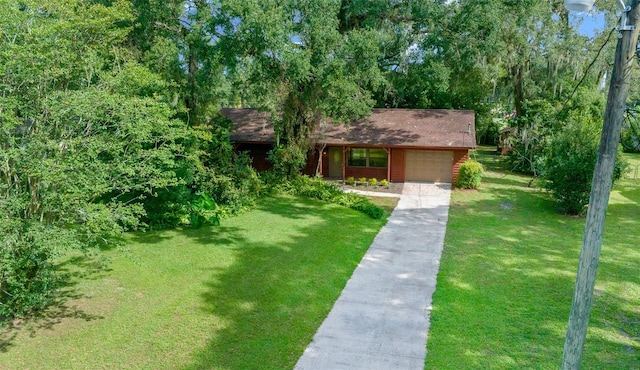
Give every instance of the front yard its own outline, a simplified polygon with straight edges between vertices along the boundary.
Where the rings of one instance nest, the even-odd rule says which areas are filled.
[[[292,369],[385,220],[374,220],[359,212],[323,202],[298,197],[282,196],[262,200],[255,210],[223,222],[219,227],[129,235],[126,249],[105,251],[108,262],[78,255],[61,266],[72,278],[65,291],[63,304],[35,322],[20,323],[0,331],[0,369],[178,368],[183,369]],[[426,369],[485,369],[556,368],[560,365],[585,219],[557,215],[553,201],[541,189],[528,186],[530,178],[489,170],[479,191],[453,191],[445,244],[433,305],[426,363]],[[626,179],[617,184],[611,198],[583,366],[587,369],[640,369],[640,250],[638,246],[640,180]],[[382,198],[376,200],[390,211],[398,199]],[[632,163],[640,164],[640,156],[631,156]]]
[[[433,305],[426,363],[427,369],[494,369],[523,368],[552,369],[560,366],[584,226],[584,219],[557,215],[553,201],[541,189],[527,187],[530,178],[501,172],[488,172],[479,192],[459,191],[453,192],[445,245]],[[640,227],[640,180],[626,179],[617,184],[611,196],[583,365],[584,369],[640,369],[640,250],[638,246],[638,231]],[[630,156],[633,163],[639,160],[639,156]]]
[[[156,369],[281,369],[292,368],[340,293],[347,280],[385,221],[372,219],[359,212],[323,202],[297,197],[276,197],[262,200],[257,209],[224,222],[218,227],[130,235],[126,249],[106,251],[105,255],[111,260],[104,268],[93,259],[77,256],[62,267],[75,277],[66,289],[65,305],[51,311],[39,321],[0,331],[0,369],[128,369],[133,368]],[[76,268],[81,264],[92,272],[84,274]],[[386,208],[393,207],[392,200],[384,199]]]

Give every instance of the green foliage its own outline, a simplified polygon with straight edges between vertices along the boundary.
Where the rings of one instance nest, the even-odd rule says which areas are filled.
[[[351,176],[346,179],[346,183],[351,186],[355,185],[355,178],[352,176]]]
[[[271,158],[277,170],[290,177],[303,166],[307,151],[313,143],[310,139],[322,120],[330,119],[334,122],[342,123],[368,115],[374,104],[373,92],[385,85],[384,71],[388,71],[390,65],[398,63],[405,51],[418,36],[408,31],[422,5],[403,1],[392,6],[386,2],[334,1],[272,1],[250,2],[239,0],[221,1],[219,7],[208,26],[210,33],[217,36],[214,48],[224,61],[230,81],[239,87],[233,100],[242,105],[264,108],[274,114],[276,146]]]
[[[542,100],[523,102],[523,107],[526,108],[526,115],[509,120],[508,124],[516,129],[509,141],[512,151],[507,158],[509,168],[514,171],[530,174],[537,176],[541,170],[541,163],[548,141],[549,136],[553,134],[554,127],[561,125],[561,121],[557,118],[555,109],[549,102]]]
[[[293,194],[326,201],[337,204],[360,211],[375,219],[379,219],[385,216],[385,211],[371,202],[365,197],[361,195],[353,193],[344,193],[337,184],[325,181],[318,178],[311,178],[305,175],[298,175],[279,187],[284,191]]]
[[[273,171],[282,177],[289,178],[295,177],[298,173],[299,169],[305,166],[307,158],[308,147],[306,146],[295,145],[292,143],[288,143],[275,146],[269,153],[268,158],[273,164]]]
[[[367,179],[366,177],[360,177],[358,180],[359,183],[366,186],[368,184]]]
[[[545,162],[542,177],[546,180],[545,185],[559,204],[561,212],[573,215],[581,214],[588,203],[590,194],[592,180],[598,153],[599,135],[599,125],[593,122],[586,121],[581,123],[573,123],[565,128],[551,140]],[[626,166],[621,157],[621,150],[619,150],[616,160],[614,172],[614,181],[618,180],[624,172]]]
[[[51,260],[73,249],[88,251],[114,243],[122,232],[143,227],[165,228],[183,224],[216,224],[221,214],[236,212],[255,198],[259,182],[245,158],[233,155],[228,139],[228,125],[216,121],[201,128],[188,118],[198,114],[198,123],[213,115],[209,105],[181,105],[173,102],[175,84],[167,70],[149,68],[138,58],[142,55],[128,43],[134,17],[131,1],[85,2],[78,0],[25,0],[20,3],[0,1],[0,26],[3,43],[0,53],[0,208],[3,239],[0,255],[0,320],[22,315],[44,307],[54,296],[57,277]],[[164,48],[168,56],[180,57],[160,42],[150,49]]]
[[[506,123],[504,119],[494,119],[485,115],[476,116],[476,135],[478,144],[493,145],[497,145],[500,139],[500,130],[505,127]]]
[[[378,180],[375,178],[370,178],[368,181],[368,185],[374,187],[378,185]]]
[[[208,194],[199,192],[195,194],[195,195],[190,203],[190,226],[197,228],[206,225],[219,225],[220,219],[216,203]]]
[[[218,117],[210,125],[198,128],[195,132],[198,138],[198,149],[199,161],[195,171],[193,189],[209,194],[218,205],[223,216],[237,214],[253,205],[256,198],[262,191],[262,182],[251,165],[251,158],[245,153],[234,153],[229,138],[230,122],[226,119]]]
[[[621,143],[624,151],[628,153],[640,153],[640,120],[639,122],[640,107],[636,101],[636,105],[627,108],[625,118],[626,118],[622,128],[621,137]]]
[[[480,186],[482,177],[484,170],[482,164],[474,160],[470,159],[460,165],[459,171],[456,183],[456,186],[460,188],[471,189],[476,189]]]
[[[640,153],[640,131],[636,130],[633,128],[628,126],[623,128],[621,134],[621,144],[625,153]]]
[[[389,183],[386,179],[382,179],[379,183],[379,185],[385,187],[385,188],[389,188]]]
[[[365,197],[361,195],[353,193],[344,193],[339,196],[333,199],[332,201],[343,206],[357,210],[369,216],[374,219],[382,219],[385,215],[385,211],[381,208],[377,206],[370,201]]]
[[[182,225],[200,226],[211,222],[197,221],[193,222],[194,213],[193,208],[194,203],[202,202],[202,197],[209,197],[216,205],[215,212],[215,219],[220,219],[238,214],[252,206],[262,189],[261,181],[250,164],[251,159],[244,153],[237,154],[233,152],[231,146],[225,138],[229,135],[223,125],[215,125],[211,128],[191,130],[198,139],[190,148],[192,166],[184,166],[185,176],[185,182],[179,185],[166,188],[157,192],[157,196],[145,199],[146,223],[153,229],[167,229]],[[209,216],[201,215],[207,219],[214,214]]]
[[[374,214],[375,209],[350,195],[339,197],[321,186],[295,182],[298,170],[305,164],[312,137],[322,121],[345,122],[366,116],[375,102],[383,106],[415,108],[459,108],[476,110],[480,140],[492,140],[497,133],[487,112],[495,105],[514,106],[518,113],[512,168],[537,174],[549,141],[565,122],[581,117],[600,117],[602,110],[595,87],[608,61],[602,59],[586,77],[578,97],[560,107],[574,87],[577,73],[590,57],[583,39],[565,25],[567,14],[554,2],[535,1],[517,2],[307,1],[138,1],[24,0],[0,2],[0,213],[7,242],[1,261],[4,315],[22,314],[43,306],[56,281],[49,260],[69,249],[87,250],[109,244],[122,232],[146,227],[161,228],[210,223],[245,210],[264,189],[247,156],[234,154],[229,139],[230,124],[218,115],[219,106],[229,105],[261,107],[273,113],[277,145],[270,155],[275,165],[271,180],[291,179],[279,186],[288,190],[302,188],[313,197],[329,198]],[[637,135],[622,134],[626,149],[637,144]]]
[[[17,219],[5,219],[0,224],[0,232],[3,236],[0,246],[0,299],[0,322],[4,322],[15,317],[23,316],[35,310],[42,309],[52,302],[54,295],[54,290],[58,287],[59,277],[55,273],[52,264],[52,259],[77,242],[72,230],[54,227],[48,227],[42,223]]]

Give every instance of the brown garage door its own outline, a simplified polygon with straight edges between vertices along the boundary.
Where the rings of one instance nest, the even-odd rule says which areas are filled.
[[[451,182],[452,171],[453,153],[446,151],[434,151],[406,150],[406,171],[405,175],[406,181],[419,181],[442,182]]]

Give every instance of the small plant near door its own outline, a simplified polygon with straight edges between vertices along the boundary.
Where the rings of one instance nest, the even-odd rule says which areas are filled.
[[[389,183],[386,179],[382,179],[381,181],[380,179],[379,185],[387,189],[391,188]]]
[[[349,177],[346,179],[346,183],[351,186],[355,186],[355,178],[353,177]]]
[[[368,181],[368,185],[372,187],[377,187],[378,184],[378,180],[375,178],[370,178]]]
[[[358,182],[366,186],[367,186],[368,182],[367,184],[367,179],[366,177],[362,177],[358,179]]]

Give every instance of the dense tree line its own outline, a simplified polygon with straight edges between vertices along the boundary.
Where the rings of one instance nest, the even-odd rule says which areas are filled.
[[[0,319],[11,318],[45,306],[54,294],[56,279],[54,261],[72,248],[84,251],[115,243],[120,233],[130,230],[216,223],[220,217],[240,211],[259,195],[261,182],[246,156],[234,153],[228,139],[229,123],[220,116],[219,109],[226,106],[256,107],[273,113],[278,141],[271,155],[275,178],[292,177],[303,164],[311,144],[310,135],[322,121],[345,122],[367,115],[373,106],[412,108],[460,108],[476,110],[479,140],[493,144],[502,125],[516,126],[514,169],[538,173],[552,167],[545,159],[554,156],[549,143],[565,137],[585,137],[582,121],[597,129],[604,105],[599,85],[606,77],[612,55],[606,31],[591,40],[576,33],[560,0],[505,1],[277,0],[252,1],[240,0],[23,0],[0,2],[0,230],[3,236],[0,254]],[[637,126],[630,125],[627,142],[637,144]],[[513,110],[517,114],[508,122],[493,120]]]
[[[188,39],[150,35],[146,45],[140,34],[145,31],[139,19],[145,14],[129,1],[89,2],[76,0],[0,2],[0,162],[0,232],[2,236],[0,255],[0,319],[25,314],[50,302],[57,278],[53,264],[56,258],[73,249],[85,251],[114,244],[122,232],[135,229],[172,227],[182,224],[215,223],[223,213],[232,213],[245,206],[256,194],[257,179],[245,157],[233,155],[224,122],[213,124],[216,115],[209,113],[214,100],[196,91],[195,72],[183,68],[184,45],[188,46]],[[180,25],[181,4],[175,14],[175,23]],[[193,96],[201,100],[201,108],[194,105]]]

